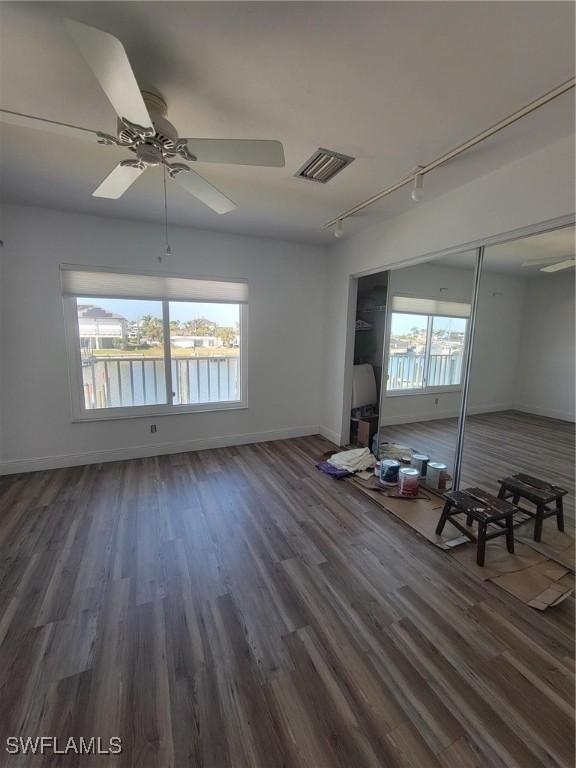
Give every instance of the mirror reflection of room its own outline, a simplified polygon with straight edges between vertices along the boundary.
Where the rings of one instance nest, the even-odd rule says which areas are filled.
[[[575,292],[574,273],[574,227],[568,227],[487,248],[484,255],[471,368],[469,398],[465,425],[460,487],[478,486],[516,502],[530,513],[529,519],[519,527],[517,537],[527,536],[547,553],[557,555],[561,549],[574,544],[574,377],[575,355],[574,319]],[[544,518],[540,523],[534,518],[536,503],[542,492],[550,497],[543,510]],[[557,514],[558,499],[562,513],[562,521]],[[568,492],[559,496],[555,489]]]
[[[408,458],[420,456],[437,470],[439,490],[450,487],[454,465],[465,356],[467,346],[476,253],[460,253],[446,261],[432,261],[406,268],[390,271],[383,353],[385,372],[380,401],[379,455],[386,455],[388,445],[395,445],[393,453]]]

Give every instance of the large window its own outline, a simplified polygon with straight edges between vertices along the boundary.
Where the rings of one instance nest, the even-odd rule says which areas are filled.
[[[460,387],[467,336],[467,328],[470,306],[464,303],[398,296],[393,296],[390,316],[387,355],[387,376],[386,393],[426,392]]]
[[[243,353],[248,284],[239,281],[203,280],[156,275],[137,275],[62,267],[62,282],[69,354],[74,418],[82,419],[107,418],[241,407],[246,403],[246,380]]]
[[[240,400],[240,304],[204,305],[186,302],[169,302],[170,324],[170,344],[172,365],[173,403],[183,405],[198,402],[207,403]]]

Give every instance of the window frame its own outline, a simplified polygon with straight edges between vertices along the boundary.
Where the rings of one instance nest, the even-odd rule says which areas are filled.
[[[434,318],[438,317],[454,319],[464,319],[466,323],[463,351],[463,360],[466,359],[469,342],[470,317],[464,317],[446,314],[429,314],[416,311],[392,311],[392,299],[388,309],[384,344],[385,344],[383,360],[383,376],[385,383],[383,390],[385,397],[390,397],[424,395],[459,392],[462,388],[463,368],[462,370],[459,383],[452,385],[430,385],[426,383],[423,387],[388,390],[388,369],[389,365],[392,318],[393,314],[416,315],[427,319],[427,333],[425,355],[425,362],[423,378],[427,381],[429,372],[433,322]],[[393,294],[405,298],[421,299],[430,297],[416,296],[404,294]],[[470,306],[468,302],[454,300],[452,301]]]
[[[169,303],[175,303],[175,299],[150,298],[149,301],[159,301],[162,305],[162,310],[164,345],[164,365],[168,402],[164,404],[139,405],[89,409],[85,407],[81,366],[80,338],[77,314],[77,297],[64,295],[62,299],[67,357],[72,422],[89,422],[184,414],[247,409],[248,405],[247,346],[248,303],[238,303],[239,311],[239,337],[240,399],[231,401],[213,401],[195,404],[173,404],[172,373],[170,343],[170,322]],[[211,303],[209,302],[183,302],[187,303]]]

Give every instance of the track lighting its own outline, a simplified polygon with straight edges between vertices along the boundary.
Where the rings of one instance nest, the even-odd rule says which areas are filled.
[[[412,201],[418,202],[422,199],[423,195],[423,175],[417,172],[423,168],[423,166],[419,166],[415,169],[414,184],[411,194]]]
[[[426,174],[448,163],[496,134],[555,100],[576,87],[576,78],[571,78],[545,94],[466,141],[426,164],[425,169]],[[339,219],[348,218],[371,206],[387,196],[416,181],[415,176],[422,175],[422,171],[416,170],[400,180],[336,216],[324,224],[323,229],[328,229],[334,226]]]
[[[338,219],[335,226],[334,233],[334,237],[337,238],[341,238],[343,235],[343,223],[342,219]]]

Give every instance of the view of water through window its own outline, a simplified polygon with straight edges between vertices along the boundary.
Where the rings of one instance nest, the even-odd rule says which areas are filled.
[[[168,404],[168,399],[162,302],[136,299],[77,298],[77,310],[85,409],[93,409]],[[190,302],[170,302],[168,308],[170,337],[169,350],[173,405],[183,405],[240,400],[240,308],[238,304],[225,304]]]
[[[433,316],[393,312],[391,316],[387,387],[388,391],[421,389],[425,387],[458,385],[461,380],[465,343],[467,322],[465,318]]]

